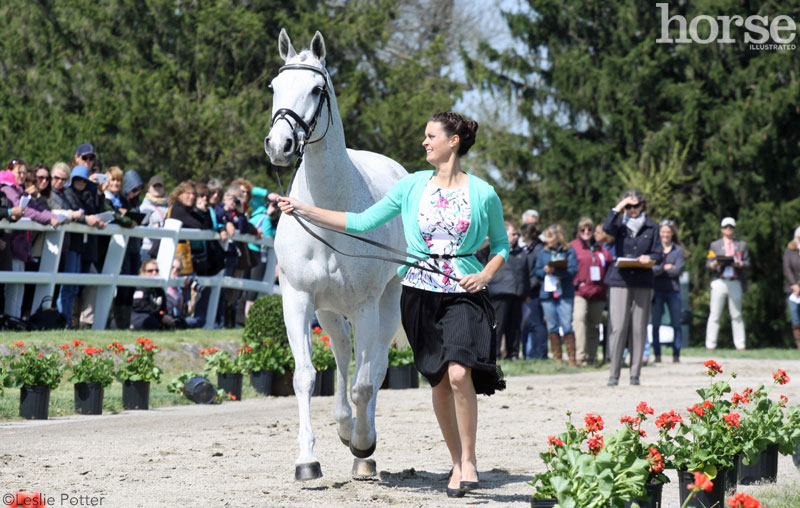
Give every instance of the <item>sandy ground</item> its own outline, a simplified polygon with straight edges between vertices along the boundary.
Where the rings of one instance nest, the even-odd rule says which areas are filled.
[[[259,398],[213,406],[187,406],[100,416],[72,416],[41,422],[11,422],[0,425],[0,496],[22,489],[41,491],[54,500],[53,506],[151,507],[170,506],[226,507],[303,506],[529,506],[531,475],[544,469],[538,454],[544,450],[547,435],[564,431],[565,411],[571,408],[578,423],[587,411],[603,415],[609,432],[619,427],[619,416],[633,413],[637,402],[645,400],[659,412],[677,408],[685,416],[687,407],[700,399],[693,391],[706,383],[701,359],[687,358],[680,364],[661,364],[644,369],[641,387],[627,386],[627,373],[623,373],[621,387],[606,388],[607,372],[509,378],[509,388],[491,397],[480,397],[478,449],[482,489],[457,500],[445,498],[447,454],[430,406],[430,389],[380,391],[377,412],[378,447],[375,454],[380,478],[370,482],[351,479],[352,455],[339,441],[332,417],[333,397],[312,399],[317,454],[325,477],[301,484],[293,479],[296,454],[297,414],[295,398]],[[735,390],[770,382],[773,370],[784,367],[791,376],[800,376],[800,362],[727,360],[722,363],[726,375],[733,369],[740,375],[733,384]],[[797,483],[799,473],[788,456],[779,458],[779,484]],[[788,396],[792,404],[800,402],[800,378],[775,390]],[[665,487],[664,507],[678,507],[676,476],[671,472],[673,483]],[[749,487],[747,492],[758,494],[758,487]],[[647,430],[655,434],[651,419]]]

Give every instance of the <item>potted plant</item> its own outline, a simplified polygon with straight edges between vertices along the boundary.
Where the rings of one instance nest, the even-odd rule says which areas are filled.
[[[639,438],[639,433],[626,426],[620,429],[604,443],[604,437],[600,433],[604,427],[603,419],[598,415],[589,413],[584,417],[585,427],[577,428],[568,420],[567,431],[559,436],[548,436],[549,449],[540,455],[547,467],[546,472],[536,475],[531,483],[536,489],[531,502],[534,508],[555,506],[556,502],[561,506],[577,506],[588,508],[622,507],[641,491],[648,476],[649,461],[635,455],[635,444]]]
[[[6,386],[20,387],[20,402],[19,413],[21,417],[28,419],[48,419],[50,391],[60,384],[63,374],[64,366],[57,354],[43,352],[36,346],[26,347],[23,341],[16,341],[11,347],[11,354],[5,358],[7,370]]]
[[[654,415],[654,410],[643,401],[636,408],[636,416],[623,416],[620,422],[632,431],[633,440],[630,445],[633,456],[646,460],[648,464],[646,479],[640,492],[630,501],[626,504],[626,508],[632,507],[635,502],[641,508],[656,508],[661,506],[661,501],[663,485],[670,481],[663,472],[665,466],[663,457],[655,444],[646,443],[641,440],[647,436],[642,427],[649,415]],[[606,448],[611,449],[610,441]]]
[[[688,422],[674,412],[662,414],[655,424],[659,427],[660,438],[657,447],[665,457],[670,467],[678,470],[679,488],[682,503],[689,495],[687,487],[694,479],[693,474],[699,472],[716,485],[711,492],[702,491],[697,493],[695,498],[690,500],[688,506],[712,506],[715,502],[722,506],[726,489],[735,489],[737,456],[743,448],[742,436],[739,423],[740,415],[730,401],[724,400],[724,395],[731,391],[728,381],[714,381],[714,377],[723,372],[721,366],[713,360],[704,362],[710,381],[710,387],[696,390],[703,401],[688,408]],[[675,435],[669,434],[675,428]]]
[[[109,351],[100,348],[84,347],[82,341],[74,339],[71,348],[69,344],[63,344],[61,348],[67,360],[71,375],[70,379],[74,385],[74,393],[75,409],[77,413],[82,414],[97,415],[102,414],[104,391],[113,381],[114,363],[108,351],[121,352],[124,348],[117,341],[108,345]]]
[[[788,398],[781,394],[777,401],[768,397],[774,386],[787,384],[790,379],[782,368],[773,373],[773,385],[767,390],[762,383],[757,389],[746,388],[741,395],[734,393],[731,403],[742,412],[741,429],[744,440],[738,473],[738,482],[745,485],[761,481],[776,482],[779,449],[782,444],[787,453],[792,453],[796,447],[800,432],[792,433],[781,433],[784,426],[784,409],[788,403]]]
[[[391,389],[404,389],[412,387],[412,376],[418,375],[414,366],[414,360],[413,351],[410,347],[398,348],[395,343],[388,351],[388,366],[386,376],[384,383],[385,387]],[[418,376],[416,385],[418,386]]]
[[[204,373],[190,371],[181,374],[172,380],[167,386],[167,392],[185,396],[190,400],[199,404],[209,404],[222,403],[220,402],[229,396],[221,389],[216,389],[206,378]]]
[[[115,374],[117,379],[123,384],[122,392],[124,409],[138,409],[145,410],[149,409],[149,394],[151,382],[159,382],[162,372],[155,362],[155,356],[159,349],[149,338],[139,337],[133,349],[126,348],[120,353],[124,356]]]
[[[330,337],[327,335],[322,335],[322,330],[316,327],[312,336],[312,363],[317,372],[316,377],[313,395],[329,396],[333,395],[335,390],[334,377],[336,366],[336,362],[330,346]]]
[[[264,354],[269,358],[264,367],[258,368],[258,361],[253,362],[252,372],[256,372],[270,370],[274,371],[270,388],[272,395],[285,396],[294,394],[293,385],[293,375],[294,361],[289,345],[283,315],[282,299],[280,295],[265,295],[258,298],[251,307],[245,325],[242,337],[243,343],[254,349],[253,353]],[[251,383],[261,381],[258,377],[270,375],[263,372],[254,379],[251,372]],[[262,346],[272,346],[265,352],[260,350]],[[274,369],[266,365],[278,367]]]
[[[240,348],[240,352],[243,356],[246,367],[249,371],[251,386],[259,393],[266,395],[272,395],[275,378],[285,373],[287,366],[286,359],[287,355],[286,347],[274,339],[267,338],[262,340],[254,341],[245,344]]]
[[[227,351],[222,350],[218,347],[211,347],[200,351],[200,355],[204,357],[206,361],[204,372],[217,374],[217,387],[230,395],[231,400],[240,401],[242,397],[242,387],[243,373],[248,369],[243,354],[232,355]]]

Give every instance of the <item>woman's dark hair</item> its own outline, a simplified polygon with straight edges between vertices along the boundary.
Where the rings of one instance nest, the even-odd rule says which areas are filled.
[[[530,243],[539,237],[540,233],[539,227],[533,223],[524,223],[520,228],[520,233],[522,237],[526,243]]]
[[[448,136],[458,135],[460,140],[457,155],[461,157],[465,155],[474,143],[478,126],[477,122],[467,120],[458,113],[450,112],[439,112],[430,117],[429,122],[439,122]]]

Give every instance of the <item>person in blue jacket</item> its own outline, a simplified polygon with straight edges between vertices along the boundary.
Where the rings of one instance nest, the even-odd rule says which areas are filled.
[[[502,373],[496,365],[496,344],[494,311],[485,288],[505,262],[510,251],[500,199],[487,182],[462,170],[460,160],[474,143],[478,124],[452,112],[442,112],[432,116],[427,123],[423,143],[427,160],[435,169],[408,175],[395,184],[382,199],[361,213],[332,211],[304,204],[293,198],[280,197],[279,205],[283,213],[300,212],[315,222],[352,233],[360,233],[379,227],[400,213],[409,253],[422,256],[439,255],[423,262],[437,267],[444,275],[403,266],[397,271],[402,279],[401,313],[403,325],[414,353],[415,365],[431,384],[434,411],[453,463],[447,487],[447,497],[462,497],[465,492],[478,487],[475,447],[477,426],[477,393],[491,394],[506,387]],[[488,261],[484,267],[474,255],[488,234],[490,248]]]
[[[559,329],[563,332],[563,341],[567,351],[568,364],[572,367],[577,366],[575,337],[573,327],[573,317],[574,291],[573,280],[578,271],[577,255],[571,245],[567,243],[563,229],[560,225],[554,224],[544,230],[544,247],[539,253],[534,271],[537,277],[543,281],[538,294],[545,317],[553,359],[562,362],[562,347]]]

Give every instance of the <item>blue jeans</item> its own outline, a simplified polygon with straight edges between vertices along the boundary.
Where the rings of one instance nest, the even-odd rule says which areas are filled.
[[[541,303],[547,325],[547,329],[549,333],[559,333],[559,327],[561,328],[564,335],[573,333],[573,310],[574,298],[568,298],[563,297],[556,299],[551,298],[545,299],[541,299]]]
[[[654,354],[661,357],[661,349],[659,333],[665,303],[667,305],[670,317],[670,322],[673,329],[673,356],[678,358],[682,343],[681,308],[680,293],[675,291],[657,291],[654,292],[653,306],[651,310],[652,318],[652,333]]]
[[[533,298],[523,304],[523,325],[521,337],[521,347],[525,359],[547,359],[548,348],[547,339],[547,333],[544,321],[544,316],[540,300],[537,298]]]
[[[59,312],[67,318],[67,328],[72,328],[72,317],[74,302],[78,295],[81,286],[75,285],[62,285],[57,302],[57,307]],[[63,273],[81,273],[82,258],[81,253],[73,251],[66,251],[64,259]]]
[[[792,302],[789,298],[792,294],[791,292],[787,297],[787,303],[789,308],[791,319],[792,325],[800,325],[800,304]]]

